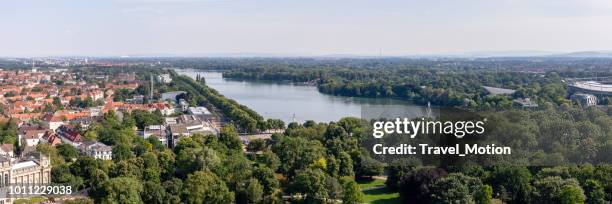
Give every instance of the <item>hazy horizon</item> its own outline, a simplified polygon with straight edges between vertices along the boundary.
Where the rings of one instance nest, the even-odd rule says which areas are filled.
[[[79,1],[74,0],[46,1],[26,0],[3,2],[0,7],[0,25],[4,29],[0,34],[0,56],[18,57],[31,56],[84,56],[161,55],[184,56],[247,55],[309,56],[340,55],[377,56],[448,55],[483,53],[531,52],[544,54],[612,50],[612,26],[607,25],[612,21],[612,0],[506,0],[498,1],[476,0],[454,1],[366,1],[362,0],[322,1],[251,1],[229,0],[137,0]]]

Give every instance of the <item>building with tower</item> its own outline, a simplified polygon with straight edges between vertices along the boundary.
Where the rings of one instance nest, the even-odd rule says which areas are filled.
[[[7,186],[13,184],[25,185],[30,184],[35,184],[39,185],[43,184],[47,184],[51,182],[51,167],[49,157],[37,153],[33,153],[28,156],[18,159],[5,156],[0,156],[0,188],[6,189]],[[0,195],[0,204],[6,204],[13,203],[17,198],[4,195]],[[5,191],[1,193],[7,192]]]

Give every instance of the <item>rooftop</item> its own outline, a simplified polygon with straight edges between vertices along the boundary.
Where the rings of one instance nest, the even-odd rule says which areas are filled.
[[[612,84],[603,84],[599,82],[593,81],[578,81],[571,84],[570,85],[581,89],[594,91],[607,92],[612,92]]]
[[[26,161],[24,162],[20,162],[15,164],[11,166],[11,169],[14,170],[24,168],[36,167],[38,164],[36,162],[32,161]]]
[[[515,91],[516,90],[508,89],[493,87],[484,86],[482,87],[490,93],[490,94],[494,95],[509,94],[513,94]]]
[[[189,107],[189,112],[194,115],[196,115],[211,114],[207,108],[200,106],[196,107]]]

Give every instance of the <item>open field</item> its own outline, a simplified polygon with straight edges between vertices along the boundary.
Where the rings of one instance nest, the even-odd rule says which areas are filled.
[[[389,192],[384,185],[384,180],[379,179],[375,179],[370,181],[357,181],[364,194],[364,200],[366,203],[383,204],[397,203],[401,203],[399,199],[399,193],[395,192]]]

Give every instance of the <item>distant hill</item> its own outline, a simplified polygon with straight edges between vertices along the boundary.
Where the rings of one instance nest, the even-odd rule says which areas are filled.
[[[566,57],[585,58],[612,58],[612,51],[583,51],[581,52],[573,52],[564,54],[552,55],[549,57]]]

